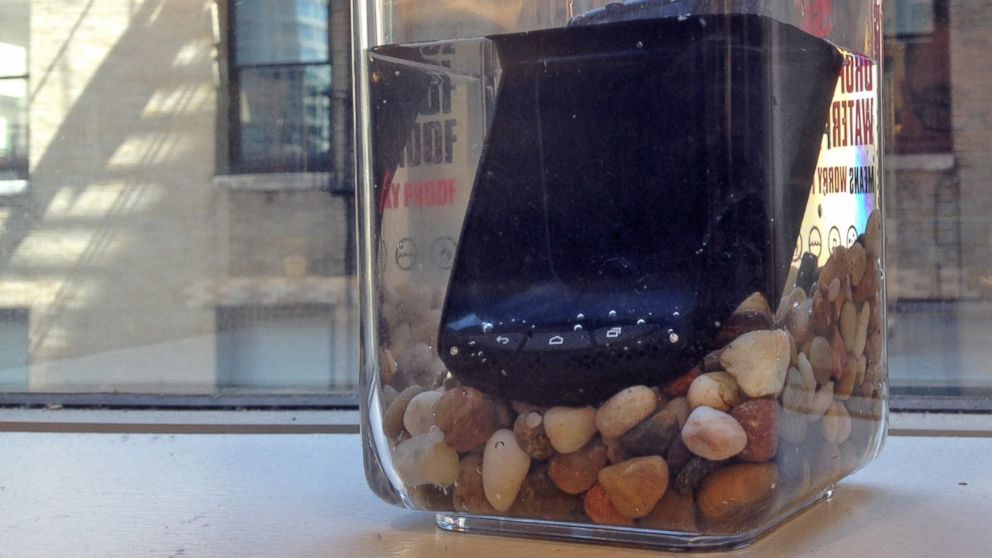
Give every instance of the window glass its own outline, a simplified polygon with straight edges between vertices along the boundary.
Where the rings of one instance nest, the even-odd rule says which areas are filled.
[[[358,359],[354,269],[354,201],[351,195],[350,4],[344,0],[190,0],[158,2],[0,0],[0,356],[0,391],[196,394],[350,391],[356,387]],[[986,333],[992,313],[992,175],[992,67],[985,52],[992,46],[986,4],[967,0],[887,0],[886,78],[890,132],[887,185],[888,265],[891,379],[896,393],[968,393],[992,387],[992,350]],[[4,186],[28,178],[29,190]],[[223,182],[229,172],[244,177],[239,183]],[[401,2],[396,9],[415,9],[415,3]],[[498,3],[520,11],[520,2]]]
[[[983,53],[992,42],[987,24],[987,5],[963,0],[891,0],[886,2],[886,69],[891,111],[887,193],[889,330],[890,376],[894,394],[979,394],[992,387],[992,356],[987,331],[992,312],[992,210],[987,193],[992,167],[988,146],[992,140],[992,69]]]
[[[244,68],[239,71],[240,89],[239,105],[240,127],[240,159],[243,169],[289,169],[328,168],[330,152],[330,121],[331,72],[327,65],[311,66],[274,66]]]
[[[0,3],[0,195],[19,192],[24,186],[19,182],[27,177],[28,162],[28,133],[27,110],[28,88],[28,36],[29,6],[27,0],[6,0]]]
[[[339,90],[333,105],[331,86],[350,92],[349,73],[331,79],[330,58],[350,60],[349,2],[325,1],[251,0],[191,0],[156,2],[0,0],[0,187],[30,170],[30,189],[0,198],[0,393],[0,402],[24,392],[106,394],[110,403],[125,394],[153,394],[167,404],[186,394],[226,395],[328,394],[351,392],[358,382],[353,253],[354,204],[350,189],[330,186],[351,180],[349,101]],[[245,137],[243,182],[224,182],[229,143]],[[324,168],[301,179],[289,173],[308,170],[316,159]],[[340,141],[339,160],[330,162],[331,141]],[[327,36],[331,21],[345,33]]]

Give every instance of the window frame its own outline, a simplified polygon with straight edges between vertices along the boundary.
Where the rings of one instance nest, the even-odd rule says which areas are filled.
[[[312,163],[308,160],[302,165],[288,165],[270,160],[254,163],[242,156],[242,146],[243,128],[241,117],[242,72],[246,70],[275,69],[326,68],[333,80],[331,29],[331,21],[333,9],[332,2],[326,1],[327,19],[326,39],[328,47],[325,59],[317,62],[240,63],[237,56],[237,27],[236,0],[229,0],[226,4],[226,8],[223,18],[225,28],[224,39],[226,46],[223,50],[227,80],[226,86],[226,143],[227,173],[237,175],[288,173],[328,173],[332,170],[333,144],[329,147],[326,158],[323,162],[317,161]],[[329,113],[328,124],[329,137],[334,135],[333,120]],[[328,99],[332,99],[333,95],[329,90]],[[329,183],[326,188],[332,188]]]

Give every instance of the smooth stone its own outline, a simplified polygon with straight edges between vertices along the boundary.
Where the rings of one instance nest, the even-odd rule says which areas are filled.
[[[585,512],[594,523],[602,525],[610,525],[626,527],[634,527],[636,526],[633,520],[619,513],[614,506],[602,485],[597,484],[591,488],[584,494],[583,501],[583,508]]]
[[[458,476],[453,489],[452,502],[456,512],[469,513],[481,515],[491,515],[497,513],[487,499],[484,491],[482,469],[483,459],[482,455],[473,453],[465,456],[461,459]]]
[[[582,504],[579,497],[563,492],[553,483],[548,474],[547,467],[542,465],[535,468],[528,473],[521,486],[513,505],[508,512],[512,516],[553,521],[578,521],[582,514]]]
[[[867,255],[863,246],[859,243],[856,243],[848,249],[848,253],[851,265],[850,272],[851,281],[852,285],[857,286],[863,277],[867,266]]]
[[[404,412],[403,421],[404,428],[413,436],[421,434],[427,433],[432,426],[436,426],[436,421],[434,415],[434,406],[443,394],[438,391],[426,391],[416,395],[411,399]]]
[[[845,358],[847,354],[843,339],[839,331],[835,329],[831,342],[831,379],[838,381],[842,378],[843,374]]]
[[[479,390],[468,386],[462,386],[445,392],[435,405],[434,410],[437,425],[444,433],[446,442],[459,452],[466,452],[483,444],[499,429],[508,427],[510,423],[510,413],[507,405],[488,396]]]
[[[737,456],[740,460],[752,462],[763,462],[771,460],[775,455],[779,442],[779,403],[772,399],[754,399],[740,404],[733,409],[730,414],[743,428],[747,436],[747,445]]]
[[[549,408],[545,413],[543,419],[545,431],[552,447],[559,453],[572,453],[583,447],[596,433],[595,419],[596,410],[590,407],[559,407]]]
[[[486,443],[483,455],[483,486],[486,497],[489,502],[496,510],[504,512],[510,509],[516,498],[530,467],[531,459],[517,444],[513,432],[508,429],[501,429],[494,432]]]
[[[833,363],[833,353],[830,342],[825,337],[817,336],[811,341],[809,352],[807,356],[816,380],[820,386],[830,380]]]
[[[788,294],[782,298],[776,311],[775,318],[775,324],[780,325],[785,323],[789,314],[797,308],[802,303],[809,298],[803,289],[796,287]]]
[[[814,332],[819,335],[827,335],[832,331],[834,323],[834,305],[828,300],[827,295],[823,290],[819,289],[813,294],[810,311],[811,325]]]
[[[417,395],[423,392],[425,389],[418,385],[411,385],[398,394],[386,409],[383,416],[383,428],[385,433],[391,440],[397,440],[404,431],[404,420],[406,409],[412,399]]]
[[[681,436],[676,436],[672,441],[665,455],[666,463],[668,464],[670,476],[678,475],[684,466],[691,460],[695,458],[691,451],[685,446]]]
[[[535,459],[544,460],[555,454],[545,430],[543,415],[540,411],[533,410],[518,416],[514,424],[514,434],[519,447]]]
[[[829,381],[818,389],[814,395],[807,417],[812,423],[820,420],[830,407],[834,399],[834,383]]]
[[[862,306],[861,310],[858,315],[857,327],[853,346],[850,351],[854,356],[860,356],[864,353],[868,335],[869,325],[871,318],[871,307],[870,303],[866,301]]]
[[[668,490],[650,513],[637,521],[637,525],[642,528],[690,533],[697,532],[698,528],[696,519],[695,502],[692,494],[684,495],[677,490]]]
[[[844,341],[845,347],[848,352],[854,353],[855,341],[858,329],[858,313],[853,301],[846,301],[842,309],[840,316],[840,331]]]
[[[771,315],[759,312],[749,311],[743,312],[735,312],[722,326],[717,334],[714,342],[718,346],[723,346],[733,341],[743,335],[750,332],[771,329],[773,325]]]
[[[787,371],[791,360],[789,334],[781,330],[748,332],[731,343],[721,355],[721,362],[726,370],[735,378],[741,391],[750,397],[755,398],[772,395],[777,396],[783,388]]]
[[[687,397],[679,397],[669,401],[664,407],[664,409],[675,415],[678,420],[680,428],[683,426],[690,412],[689,403]]]
[[[882,218],[880,210],[876,209],[869,216],[866,226],[864,237],[866,254],[871,258],[880,258],[882,246]]]
[[[829,289],[832,282],[837,279],[838,284],[847,280],[850,273],[851,265],[847,248],[842,245],[835,247],[829,258],[821,270],[819,277],[819,283],[821,290],[825,287]]]
[[[459,469],[459,462],[458,453],[432,433],[426,433],[415,436],[400,443],[393,452],[393,463],[399,477],[403,480],[404,484],[415,486],[426,484],[432,484],[443,487],[452,485],[458,479]]]
[[[595,416],[595,424],[598,431],[606,438],[619,438],[636,425],[649,416],[657,409],[657,399],[653,391],[648,386],[633,386],[619,392],[602,404]]]
[[[815,381],[812,389],[808,388],[803,380],[802,375],[797,368],[790,368],[786,378],[786,383],[781,397],[783,408],[798,413],[804,413],[809,406],[813,394],[815,389]]]
[[[639,518],[649,514],[667,490],[669,473],[665,460],[659,456],[647,456],[630,459],[621,463],[603,468],[598,475],[599,484],[603,487],[615,508],[620,514],[630,518]]]
[[[706,526],[712,529],[739,532],[746,530],[752,522],[765,512],[774,500],[775,490],[779,481],[778,467],[773,463],[743,463],[729,466],[714,472],[706,477],[700,486],[696,496],[697,508],[700,518]]]
[[[840,401],[834,401],[826,413],[821,423],[824,439],[830,444],[839,445],[845,442],[850,436],[852,432],[852,420],[846,406]]]
[[[694,409],[700,406],[706,406],[725,411],[729,410],[741,400],[740,388],[734,376],[727,372],[720,371],[702,374],[691,383],[687,395],[688,409]]]
[[[734,314],[742,314],[748,312],[752,312],[762,314],[771,319],[773,315],[771,308],[767,299],[762,293],[756,291],[750,295],[735,309]]]
[[[689,495],[693,494],[698,486],[708,475],[724,466],[726,463],[722,461],[713,461],[698,457],[694,457],[684,465],[674,481],[674,488],[683,495]]]
[[[568,494],[580,494],[590,489],[598,481],[598,472],[608,464],[607,447],[598,439],[593,439],[584,447],[577,451],[566,454],[562,453],[556,454],[550,458],[548,465],[548,475],[559,489]]]
[[[707,407],[699,407],[692,411],[683,428],[681,434],[682,439],[688,449],[695,455],[711,460],[717,461],[727,459],[736,455],[742,451],[747,444],[747,436],[742,426],[730,415],[721,411]]]
[[[680,428],[678,419],[672,412],[661,410],[639,424],[619,439],[624,454],[631,457],[637,457],[655,455],[664,456],[673,440],[679,433]]]
[[[786,318],[785,324],[788,331],[792,336],[798,345],[805,343],[813,334],[812,313],[813,299],[806,299],[790,310]]]

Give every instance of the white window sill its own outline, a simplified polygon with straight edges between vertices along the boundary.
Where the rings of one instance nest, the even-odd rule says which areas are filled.
[[[574,557],[661,556],[665,553],[610,547],[446,533],[435,529],[431,514],[406,511],[382,503],[366,488],[361,461],[361,441],[356,434],[254,435],[85,434],[0,432],[0,555],[13,557],[56,556],[266,556],[291,557],[470,556],[474,558],[555,555]],[[854,556],[891,557],[992,555],[992,532],[986,519],[992,514],[992,438],[891,437],[879,459],[839,484],[833,499],[812,508],[747,549],[727,556]]]

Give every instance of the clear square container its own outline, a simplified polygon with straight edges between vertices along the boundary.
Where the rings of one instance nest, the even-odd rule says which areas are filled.
[[[373,490],[390,504],[435,512],[441,529],[697,549],[742,546],[831,493],[834,484],[876,457],[885,437],[887,400],[880,107],[881,10],[879,1],[724,1],[634,0],[619,2],[472,0],[375,0],[354,3],[362,313],[362,429],[367,477]]]

